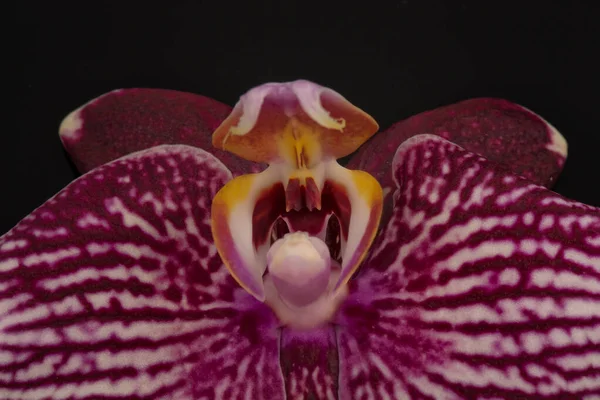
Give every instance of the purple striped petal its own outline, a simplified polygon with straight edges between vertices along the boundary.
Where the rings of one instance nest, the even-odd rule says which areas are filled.
[[[502,99],[480,98],[464,101],[419,114],[397,123],[375,136],[352,157],[347,166],[351,169],[360,169],[370,173],[380,182],[386,195],[383,221],[391,214],[391,193],[395,188],[392,177],[391,166],[392,158],[398,146],[410,137],[420,134],[435,134],[459,145],[469,151],[480,154],[489,160],[500,164],[514,173],[525,177],[533,182],[550,188],[562,170],[567,154],[567,143],[561,134],[546,121],[526,108]],[[389,157],[373,157],[373,154],[387,154]]]
[[[296,332],[285,329],[282,332],[280,360],[283,374],[285,378],[286,392],[286,398],[290,400],[319,399],[338,399],[338,379],[339,369],[337,345],[334,329],[326,328],[308,332]]]
[[[212,242],[210,227],[210,204],[213,196],[232,175],[216,158],[202,150],[182,145],[166,145],[136,153],[97,168],[74,182],[23,220],[0,240],[0,397],[14,399],[255,399],[283,398],[284,386],[278,359],[279,334],[271,310],[255,300],[236,284],[223,265]]]
[[[86,172],[96,167],[131,153],[164,144],[184,144],[204,149],[214,155],[226,165],[235,176],[264,169],[261,165],[241,159],[225,151],[212,147],[212,134],[231,111],[231,107],[209,98],[195,94],[163,89],[141,89],[135,88],[116,90],[105,94],[91,101],[69,114],[63,121],[59,130],[61,141],[77,167],[82,172]]]
[[[394,159],[394,178],[397,184],[393,217],[377,239],[360,275],[353,281],[352,292],[339,321],[345,328],[338,333],[340,360],[340,398],[517,399],[591,399],[600,394],[600,210],[564,198],[524,179],[510,175],[495,164],[433,135],[420,135],[406,141],[399,148]]]

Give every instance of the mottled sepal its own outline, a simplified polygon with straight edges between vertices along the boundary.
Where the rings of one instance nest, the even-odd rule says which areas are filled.
[[[420,134],[435,134],[459,145],[469,151],[480,154],[489,160],[500,164],[509,171],[527,178],[533,182],[548,187],[553,185],[561,171],[567,155],[567,144],[564,138],[553,126],[536,114],[521,106],[502,99],[480,98],[468,100],[422,113],[397,123],[379,134],[359,149],[347,164],[348,168],[367,171],[381,183],[386,194],[384,214],[384,219],[390,218],[391,209],[391,194],[395,188],[392,178],[391,166],[392,158],[398,146],[410,137]]]
[[[264,163],[284,162],[297,168],[310,168],[324,159],[336,159],[346,156],[354,151],[378,130],[378,125],[368,114],[353,105],[335,91],[304,80],[282,83],[270,83],[255,87],[242,96],[231,113],[213,134],[213,144],[218,148],[226,150],[252,161]]]
[[[437,136],[420,134],[406,141],[396,151],[393,167],[395,205],[392,216],[376,240],[357,278],[350,283],[350,294],[340,313],[338,338],[340,359],[340,398],[352,398],[358,393],[372,393],[379,398],[423,398],[446,399],[483,398],[506,399],[592,399],[600,393],[598,362],[600,338],[600,210],[565,198],[525,179],[507,173],[505,169]]]
[[[131,153],[164,144],[183,144],[201,148],[216,156],[230,169],[234,176],[245,173],[261,171],[265,167],[242,159],[211,146],[211,135],[231,111],[230,107],[215,100],[199,95],[171,90],[134,88],[115,90],[92,100],[69,114],[62,122],[59,131],[60,138],[74,163],[81,172],[86,172],[96,167]]]
[[[285,391],[279,361],[279,335],[276,318],[268,307],[258,302],[239,287],[224,267],[212,242],[209,211],[211,199],[232,175],[222,163],[205,151],[187,146],[160,146],[130,155],[97,168],[72,183],[36,210],[0,239],[0,397],[4,399],[55,400],[78,399],[283,399]]]

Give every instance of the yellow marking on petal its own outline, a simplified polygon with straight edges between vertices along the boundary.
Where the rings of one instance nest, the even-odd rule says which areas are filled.
[[[354,184],[358,189],[358,194],[364,199],[367,204],[374,205],[378,203],[382,203],[383,199],[383,194],[381,186],[377,180],[373,176],[368,173],[364,171],[358,170],[351,170]]]
[[[213,200],[213,202],[226,204],[228,208],[233,208],[238,203],[247,199],[251,192],[253,182],[258,174],[248,174],[239,176],[231,180],[218,191]]]

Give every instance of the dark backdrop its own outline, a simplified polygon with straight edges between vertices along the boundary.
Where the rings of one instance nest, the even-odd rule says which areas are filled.
[[[161,8],[134,1],[81,1],[76,5],[59,2],[19,2],[16,12],[4,17],[18,26],[11,40],[16,50],[3,61],[17,65],[18,92],[4,120],[12,124],[3,133],[1,156],[0,235],[77,176],[62,148],[56,132],[61,119],[74,108],[103,93],[121,87],[159,87],[199,93],[232,105],[245,90],[260,83],[305,78],[333,88],[377,118],[382,128],[416,113],[476,96],[498,96],[517,102],[542,115],[562,132],[569,143],[569,159],[554,190],[573,199],[600,206],[600,173],[598,93],[600,2],[523,0],[519,2],[390,0],[329,3],[228,1],[207,1],[168,2]]]

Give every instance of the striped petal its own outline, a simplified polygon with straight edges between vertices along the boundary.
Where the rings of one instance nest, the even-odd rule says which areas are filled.
[[[507,399],[593,399],[600,391],[600,210],[564,198],[526,180],[509,174],[502,168],[441,138],[431,135],[420,135],[403,142],[395,155],[393,169],[396,185],[393,216],[376,241],[362,271],[352,284],[349,298],[342,311],[338,336],[340,360],[340,398],[424,398],[447,399],[482,398]]]
[[[386,196],[384,214],[384,220],[391,216],[391,195],[395,187],[390,166],[393,155],[399,145],[412,136],[420,134],[435,134],[459,145],[469,151],[480,154],[489,160],[498,163],[514,173],[525,177],[537,184],[551,187],[562,170],[567,154],[567,144],[564,138],[553,126],[536,114],[521,106],[502,99],[481,98],[468,100],[419,114],[397,123],[379,134],[361,148],[350,160],[347,167],[353,169],[359,169],[371,173],[382,185]],[[374,154],[389,155],[386,157],[373,157]]]
[[[282,335],[280,355],[281,368],[285,379],[286,395],[288,400],[321,399],[338,399],[339,388],[338,379],[339,369],[337,345],[335,331],[330,328],[301,332],[282,329]]]
[[[63,121],[59,130],[59,136],[66,150],[79,170],[84,172],[128,154],[162,144],[185,144],[204,149],[217,157],[230,169],[234,176],[264,169],[263,166],[237,158],[226,152],[213,147],[211,143],[212,132],[222,123],[232,108],[213,99],[193,94],[170,90],[133,88],[112,91],[92,100],[69,114]]]
[[[248,399],[281,399],[284,395],[284,385],[278,358],[279,336],[276,319],[268,307],[254,299],[239,287],[224,268],[212,242],[209,209],[212,198],[232,174],[213,156],[200,149],[178,145],[157,147],[130,155],[95,169],[74,182],[31,214],[0,239],[0,396],[4,399]]]

